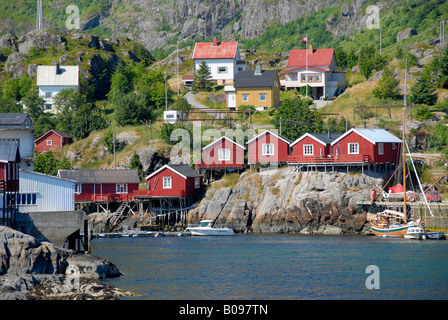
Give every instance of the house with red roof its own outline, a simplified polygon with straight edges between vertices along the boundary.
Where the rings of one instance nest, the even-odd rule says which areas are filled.
[[[287,65],[287,69],[283,71],[285,80],[281,80],[281,84],[286,90],[293,89],[298,89],[307,85],[311,88],[310,96],[316,100],[328,98],[332,99],[345,90],[345,72],[337,70],[337,62],[334,49],[314,49],[310,43],[307,49],[297,50],[291,50]]]
[[[219,85],[233,83],[236,75],[238,71],[243,71],[247,69],[247,63],[241,59],[241,57],[238,42],[219,42],[215,37],[212,42],[199,42],[195,44],[193,55],[193,59],[195,64],[194,68],[195,72],[199,69],[201,63],[205,61],[210,69],[211,75],[210,80],[215,80]]]

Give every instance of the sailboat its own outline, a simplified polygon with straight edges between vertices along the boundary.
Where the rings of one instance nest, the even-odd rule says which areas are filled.
[[[407,211],[407,197],[403,196],[403,212],[387,209],[381,212],[377,213],[376,218],[371,223],[371,230],[374,235],[385,237],[404,237],[408,232],[409,228],[421,227],[427,222],[431,221],[434,217],[428,204],[426,197],[424,197],[432,218],[424,222],[418,221],[408,220]],[[405,108],[403,108],[403,119],[402,150],[403,180],[403,187],[404,191],[402,195],[406,194],[406,163],[405,144],[410,154],[406,141],[405,143]],[[416,171],[414,163],[411,156],[411,162],[414,168],[415,173]],[[423,191],[420,181],[416,175],[421,190]]]

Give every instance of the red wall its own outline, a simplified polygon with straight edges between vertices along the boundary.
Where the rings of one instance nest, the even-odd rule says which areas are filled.
[[[18,157],[17,160],[14,164],[14,162],[4,163],[0,163],[0,180],[5,180],[6,184],[6,191],[10,191],[10,192],[19,190],[19,168]],[[8,170],[9,172],[9,176],[10,178],[8,180]]]
[[[259,162],[284,162],[288,161],[289,149],[289,144],[273,135],[272,136],[269,132],[248,144],[248,163]],[[274,155],[262,155],[262,145],[266,143],[274,143]]]
[[[187,197],[196,195],[201,189],[203,185],[202,177],[200,177],[200,187],[195,189],[195,178],[189,178],[185,179],[170,169],[166,168],[161,171],[146,181],[149,183],[149,191],[151,196],[183,196]],[[163,177],[171,177],[171,189],[163,189]]]
[[[308,136],[307,136],[297,143],[292,147],[292,156],[298,156],[308,158],[311,160],[316,157],[324,156],[329,154],[330,146],[325,146],[321,143],[318,142],[314,139]],[[306,145],[312,144],[314,147],[314,154],[312,155],[304,155],[303,152],[303,147],[306,143]]]
[[[54,132],[51,131],[47,133],[47,134],[40,138],[40,140],[35,143],[35,148],[37,153],[41,153],[41,152],[61,147],[64,145],[72,142],[72,139],[67,138],[63,138]],[[53,140],[52,145],[47,145],[47,140]]]
[[[75,200],[79,200],[86,199],[93,195],[112,195],[112,196],[116,195],[116,183],[98,184],[89,184],[85,183],[87,184],[82,184],[81,189],[81,194],[75,194]],[[138,190],[140,184],[136,183],[128,183],[128,190],[127,194],[132,194],[133,191]]]
[[[224,138],[217,142],[213,145],[203,152],[203,161],[205,167],[244,167],[244,149],[243,149],[230,141]],[[230,161],[219,161],[219,149],[230,149]]]

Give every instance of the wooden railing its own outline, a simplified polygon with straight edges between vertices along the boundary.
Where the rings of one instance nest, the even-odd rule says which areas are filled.
[[[291,155],[287,158],[289,163],[374,163],[369,155],[350,155],[328,156],[295,156]]]
[[[230,163],[207,163],[203,161],[200,161],[195,163],[195,167],[198,168],[236,168],[240,167],[243,168],[244,166],[244,164],[243,163],[239,164]]]

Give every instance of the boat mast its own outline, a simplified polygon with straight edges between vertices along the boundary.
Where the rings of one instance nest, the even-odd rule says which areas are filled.
[[[405,111],[406,107],[404,107],[403,110],[403,123],[402,142],[402,153],[403,161],[402,159],[403,169],[403,191],[404,191],[403,195],[404,209],[403,207],[404,219],[404,223],[407,223],[407,218],[406,189],[406,166],[405,147]]]

